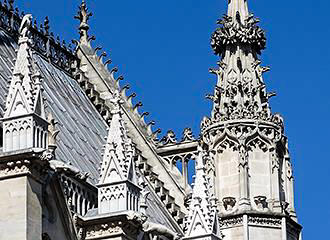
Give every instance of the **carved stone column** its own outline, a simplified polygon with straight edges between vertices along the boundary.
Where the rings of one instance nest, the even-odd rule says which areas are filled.
[[[184,181],[184,187],[185,187],[189,184],[188,181],[188,160],[185,155],[182,159],[182,173]]]
[[[250,209],[250,205],[251,205],[250,201],[249,184],[249,175],[248,171],[249,167],[248,162],[248,152],[245,146],[246,145],[240,144],[239,149],[239,183],[240,183],[239,187],[240,195],[239,204],[240,208],[246,210]]]
[[[280,198],[280,177],[279,179],[280,173],[280,160],[278,155],[276,146],[273,146],[270,150],[270,154],[271,174],[271,198],[269,201],[269,207],[272,211],[277,212],[281,212],[282,208]]]
[[[288,204],[288,206],[287,208],[291,216],[296,220],[297,220],[294,203],[294,180],[292,170],[292,166],[289,157],[285,157],[284,160],[283,168],[283,172],[284,182],[286,190],[286,200]]]

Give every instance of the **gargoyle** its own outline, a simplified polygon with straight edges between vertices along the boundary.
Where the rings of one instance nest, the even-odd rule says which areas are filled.
[[[176,233],[163,225],[159,224],[153,223],[146,221],[142,226],[144,232],[149,234],[150,233],[157,236],[164,236],[172,240],[179,240],[180,238],[180,236]]]

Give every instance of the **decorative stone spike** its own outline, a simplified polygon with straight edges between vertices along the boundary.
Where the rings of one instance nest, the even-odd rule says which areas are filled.
[[[127,134],[126,125],[122,117],[123,113],[121,104],[124,102],[120,98],[119,92],[116,91],[113,98],[110,100],[114,107],[112,111],[113,116],[112,117],[105,150],[103,160],[102,160],[99,184],[97,185],[98,189],[98,210],[99,214],[112,213],[122,211],[138,211],[139,207],[138,205],[140,196],[140,189],[137,185],[138,181],[137,182],[134,160],[136,156],[136,150],[132,141]],[[109,189],[115,189],[115,192],[109,191]]]
[[[49,36],[49,30],[50,28],[49,23],[49,19],[47,15],[44,21],[44,32],[45,30],[44,34],[47,36]]]
[[[118,72],[118,68],[117,67],[114,67],[112,70],[111,68],[110,75],[113,80],[115,80],[114,74]]]
[[[203,150],[199,145],[196,160],[196,176],[192,194],[191,198],[189,201],[189,211],[188,215],[185,220],[185,239],[195,239],[200,240],[204,239],[217,240],[222,239],[222,236],[219,230],[220,228],[218,221],[217,222],[218,217],[214,198],[211,192],[211,185],[212,185],[208,179],[206,169],[207,152]]]
[[[80,22],[79,30],[80,34],[80,44],[84,44],[85,45],[89,44],[88,37],[88,33],[89,27],[88,22],[89,18],[93,15],[91,12],[89,12],[85,1],[83,0],[79,8],[78,14],[74,17],[74,18],[79,20]]]
[[[120,92],[120,96],[121,95],[123,99],[127,99],[126,95],[126,91],[130,89],[130,85],[129,84],[125,84],[127,85],[123,86]]]
[[[135,105],[133,108],[133,112],[137,115],[139,115],[138,108],[143,106],[142,102],[139,102],[136,104]]]
[[[115,82],[117,89],[120,89],[120,81],[124,80],[124,78],[122,75],[118,77],[115,81]]]
[[[105,68],[107,68],[110,63],[111,65],[112,61],[113,60],[109,59],[107,60],[106,60],[104,64]]]
[[[89,37],[88,40],[88,45],[91,46],[91,42],[96,40],[96,37],[93,35]]]
[[[156,131],[152,132],[151,137],[151,138],[154,142],[158,142],[159,141],[158,136],[162,131],[159,127]]]
[[[9,0],[9,10],[12,11],[14,10],[14,0]]]
[[[176,144],[177,142],[176,136],[173,130],[169,130],[165,136],[159,141],[161,141],[163,145],[167,145]]]
[[[107,53],[106,52],[102,52],[102,54],[98,57],[98,61],[103,64],[103,58],[107,56]]]
[[[103,49],[101,48],[103,47],[99,46],[95,48],[94,51],[94,55],[97,55],[97,52]]]
[[[149,135],[152,135],[153,131],[152,130],[152,126],[156,125],[155,124],[155,121],[153,120],[151,121],[147,124],[147,131]]]
[[[3,151],[7,152],[30,148],[47,148],[48,124],[46,120],[45,113],[44,99],[42,95],[43,90],[41,84],[42,79],[35,62],[33,62],[31,40],[28,38],[31,36],[30,31],[33,22],[31,14],[28,14],[23,17],[19,31],[19,36],[17,56],[12,74],[12,78],[6,99],[5,107],[6,109],[3,121],[3,139],[4,144]]]
[[[195,140],[195,137],[194,139],[193,134],[191,128],[185,128],[183,132],[182,142],[190,142]]]
[[[132,100],[135,96],[136,98],[136,93],[133,93],[128,97],[127,102],[129,106],[129,107],[133,108],[133,105]]]

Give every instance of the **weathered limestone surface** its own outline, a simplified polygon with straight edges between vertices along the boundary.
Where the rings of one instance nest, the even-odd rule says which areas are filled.
[[[41,184],[26,176],[21,177],[5,179],[0,180],[1,197],[0,198],[0,239],[17,240],[41,240],[42,228],[42,211],[41,200]]]

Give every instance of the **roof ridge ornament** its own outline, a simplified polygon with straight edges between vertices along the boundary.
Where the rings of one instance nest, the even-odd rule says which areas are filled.
[[[88,31],[90,27],[89,26],[88,21],[91,16],[93,16],[93,12],[89,12],[89,10],[87,7],[86,1],[84,0],[82,0],[82,2],[80,6],[79,5],[79,10],[77,14],[74,18],[79,20],[80,22],[79,30],[80,36],[80,44],[82,44],[87,45],[89,42]]]

